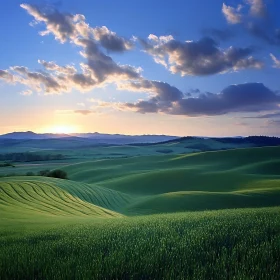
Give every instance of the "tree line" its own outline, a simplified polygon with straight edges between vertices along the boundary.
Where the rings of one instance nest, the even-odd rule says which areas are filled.
[[[0,154],[0,161],[1,161],[23,162],[42,161],[61,160],[65,158],[65,156],[61,154],[39,154],[27,152],[23,153],[14,153]]]

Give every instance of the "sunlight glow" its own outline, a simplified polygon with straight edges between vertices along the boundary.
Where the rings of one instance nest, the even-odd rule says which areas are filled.
[[[49,131],[50,133],[59,134],[66,134],[73,133],[75,132],[75,128],[74,126],[64,125],[58,125],[56,126],[50,127]]]

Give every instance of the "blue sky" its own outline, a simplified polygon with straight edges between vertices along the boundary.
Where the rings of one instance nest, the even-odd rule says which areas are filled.
[[[280,135],[278,127],[280,120],[279,74],[280,70],[280,20],[276,12],[280,10],[280,2],[275,0],[208,1],[204,0],[146,1],[28,1],[24,2],[12,0],[1,4],[0,29],[1,38],[0,67],[0,78],[1,112],[0,133],[30,130],[38,132],[98,132],[136,134],[211,135],[220,136],[243,135]]]

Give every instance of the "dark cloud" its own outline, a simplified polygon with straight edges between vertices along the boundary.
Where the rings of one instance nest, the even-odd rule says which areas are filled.
[[[155,113],[159,111],[160,109],[157,104],[152,100],[150,101],[140,101],[135,104],[131,103],[126,103],[124,107],[122,108],[127,109],[131,109],[143,114],[148,113]]]
[[[235,35],[233,31],[227,28],[223,29],[213,28],[206,28],[202,30],[202,33],[204,36],[208,36],[214,38],[215,40],[222,41],[226,41],[234,37]]]
[[[271,45],[280,45],[280,29],[275,29],[273,32],[273,27],[266,26],[265,24],[261,24],[258,22],[254,22],[253,21],[246,23],[245,26],[248,32],[255,37],[260,39],[265,42]]]
[[[88,60],[87,65],[88,70],[92,73],[92,76],[96,79],[99,84],[107,80],[115,80],[113,79],[121,80],[136,79],[140,77],[139,71],[135,68],[131,66],[127,65],[120,65],[115,62],[111,57],[106,55],[99,49],[97,45],[93,40],[87,39],[79,39],[75,42],[79,45],[82,46],[84,50],[83,55]]]
[[[280,112],[273,112],[275,113],[270,113],[256,116],[250,117],[245,117],[243,118],[262,119],[267,119],[280,117]]]
[[[13,82],[14,80],[14,79],[13,75],[6,70],[0,70],[0,79],[1,79],[7,82]]]
[[[51,33],[54,34],[55,38],[60,41],[63,42],[67,41],[67,39],[72,37],[76,35],[76,31],[74,22],[79,20],[83,16],[79,15],[63,14],[59,12],[55,9],[43,9],[35,5],[24,4],[19,5],[24,9],[31,15],[34,17],[34,24],[41,22],[44,22],[46,26],[46,30],[39,33],[42,35],[46,35]]]
[[[197,97],[187,97],[186,95],[180,94],[176,95],[176,97],[169,100],[165,98],[161,98],[161,91],[157,91],[157,94],[148,101],[140,101],[136,103],[127,103],[122,107],[143,113],[154,112],[160,112],[177,115],[196,116],[209,116],[220,115],[235,112],[258,112],[266,110],[270,110],[278,108],[278,104],[280,101],[280,96],[266,87],[261,83],[247,83],[245,84],[232,85],[224,89],[218,94],[211,93],[209,92],[201,94]],[[144,108],[148,108],[147,112]]]
[[[154,60],[168,68],[173,73],[178,73],[183,76],[188,75],[196,75],[198,76],[215,74],[220,73],[224,73],[230,71],[236,71],[241,69],[254,68],[262,68],[263,64],[262,62],[256,59],[251,56],[254,50],[253,48],[241,48],[229,47],[228,49],[222,50],[218,45],[216,41],[209,37],[205,37],[197,41],[187,41],[183,42],[175,40],[171,38],[168,40],[164,41],[154,35],[149,36],[149,41],[140,40],[140,41],[144,47],[146,52],[153,56]]]
[[[123,84],[119,86],[119,89],[127,90],[132,91],[146,92],[150,93],[153,97],[154,102],[155,101],[159,101],[170,102],[175,101],[182,98],[184,96],[182,92],[178,89],[176,87],[172,86],[167,83],[158,81],[151,81],[143,79],[137,82],[131,82],[127,84]]]
[[[101,26],[103,27],[97,27],[93,29],[95,40],[99,41],[100,43],[106,50],[116,52],[123,52],[131,49],[134,45],[132,41],[124,39],[124,38],[119,36],[114,32],[110,31],[106,26]]]
[[[197,88],[195,89],[190,89],[187,93],[186,91],[185,95],[190,97],[194,95],[196,96],[202,92]]]
[[[227,20],[231,24],[240,24],[253,36],[271,45],[280,45],[280,31],[279,27],[275,27],[272,20],[270,18],[265,4],[263,0],[244,0],[245,5],[249,6],[249,14],[240,12],[243,11],[242,6],[237,12],[237,8],[231,7],[224,4],[223,5],[222,11]]]

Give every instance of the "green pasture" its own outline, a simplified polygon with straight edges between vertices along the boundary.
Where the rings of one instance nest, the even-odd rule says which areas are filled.
[[[280,147],[266,147],[264,148],[245,148],[222,151],[201,152],[197,153],[131,156],[126,158],[90,159],[85,158],[57,163],[24,164],[20,167],[4,167],[8,169],[36,172],[45,169],[61,169],[67,172],[69,180],[65,180],[39,176],[12,176],[0,178],[0,279],[280,279],[279,263],[280,259]]]

